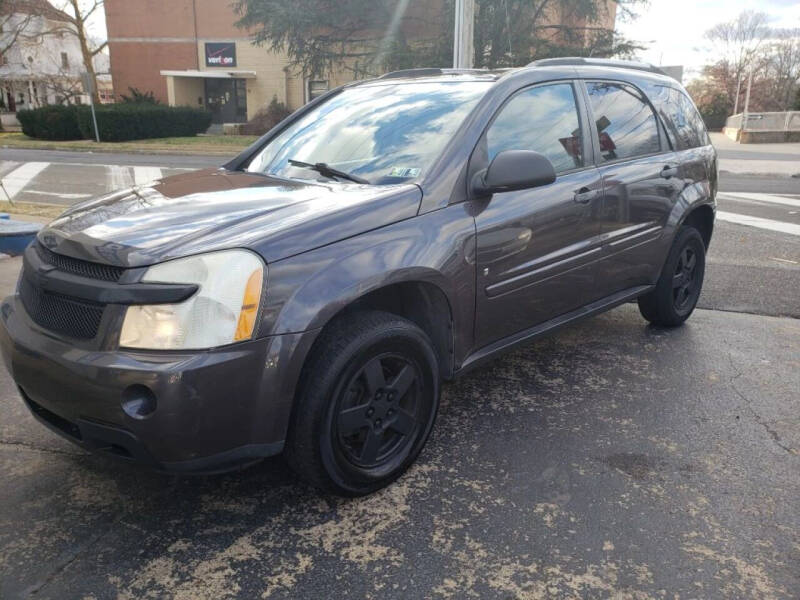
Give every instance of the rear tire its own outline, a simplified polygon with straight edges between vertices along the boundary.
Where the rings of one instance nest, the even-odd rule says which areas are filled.
[[[287,460],[295,472],[314,486],[338,495],[359,496],[374,492],[395,480],[412,464],[426,443],[435,420],[439,402],[439,374],[436,356],[428,336],[412,322],[388,313],[364,310],[341,317],[324,330],[303,371],[301,386],[294,410],[285,452]]]
[[[656,286],[654,290],[638,298],[639,309],[643,317],[655,325],[666,327],[675,327],[684,323],[694,311],[702,289],[705,267],[705,246],[701,235],[695,228],[686,226],[679,230]]]

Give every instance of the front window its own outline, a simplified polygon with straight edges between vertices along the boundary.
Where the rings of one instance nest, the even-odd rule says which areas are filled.
[[[489,89],[490,82],[378,83],[349,88],[309,112],[278,135],[251,162],[247,171],[287,178],[302,179],[319,179],[322,175],[308,169],[290,164],[289,160],[315,164],[321,163],[377,185],[406,182],[421,177],[438,156],[479,99]]]
[[[486,137],[488,156],[490,163],[501,151],[514,150],[529,150],[541,153],[551,161],[557,174],[583,166],[583,140],[573,86],[569,82],[529,88],[515,95],[502,109],[488,130]]]

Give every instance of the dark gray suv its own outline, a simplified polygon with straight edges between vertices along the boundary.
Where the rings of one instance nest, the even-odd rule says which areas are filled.
[[[667,327],[680,325],[693,311],[703,283],[705,256],[714,225],[717,160],[699,114],[681,86],[649,65],[560,58],[502,72],[434,70],[403,71],[335,90],[299,110],[225,167],[170,178],[78,205],[44,229],[26,253],[17,293],[3,302],[0,338],[4,359],[32,413],[50,428],[86,448],[171,471],[221,472],[282,451],[297,473],[322,488],[348,496],[369,493],[397,478],[423,449],[436,417],[441,383],[520,343],[636,298],[646,320]]]

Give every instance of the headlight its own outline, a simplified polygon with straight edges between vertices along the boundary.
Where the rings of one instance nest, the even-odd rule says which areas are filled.
[[[204,349],[252,339],[256,326],[262,294],[265,266],[258,256],[246,250],[230,250],[179,259],[149,267],[142,282],[197,284],[199,289],[190,299],[178,304],[132,306],[128,308],[121,333],[120,347],[162,350]]]

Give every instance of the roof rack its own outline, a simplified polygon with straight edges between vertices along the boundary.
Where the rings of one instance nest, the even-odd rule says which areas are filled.
[[[389,72],[377,78],[380,79],[386,79],[399,78],[416,77],[435,76],[444,74],[442,68],[418,68],[416,69],[408,69]]]
[[[537,60],[527,65],[528,67],[545,66],[597,66],[619,68],[643,71],[665,75],[664,71],[657,67],[649,63],[616,59],[591,58],[581,57],[563,57]]]
[[[418,68],[416,69],[408,69],[391,72],[378,77],[378,79],[408,78],[466,74],[489,73],[489,69],[478,69],[434,68]]]

